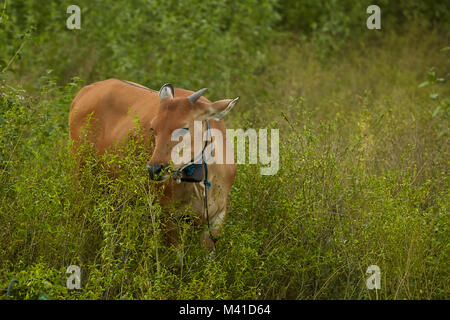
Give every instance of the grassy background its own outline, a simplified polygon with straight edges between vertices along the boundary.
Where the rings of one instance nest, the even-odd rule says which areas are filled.
[[[3,1],[0,26],[0,295],[4,299],[11,279],[19,280],[11,288],[10,299],[449,299],[450,284],[449,153],[448,139],[450,50],[441,50],[449,45],[448,6],[438,1],[381,1],[383,30],[372,31],[365,29],[367,3],[347,1],[246,1],[168,1],[163,5],[150,1],[78,1],[82,11],[82,30],[70,31],[65,28],[65,8],[72,3],[54,2],[26,1]],[[166,82],[191,89],[209,86],[208,99],[241,96],[241,101],[225,120],[229,128],[280,128],[280,170],[276,176],[260,176],[258,165],[240,165],[230,198],[228,220],[214,260],[197,244],[201,230],[180,219],[182,266],[176,265],[174,249],[165,246],[159,227],[163,220],[161,209],[156,203],[158,195],[142,169],[149,156],[137,133],[125,150],[126,159],[109,154],[99,159],[88,146],[80,152],[88,160],[79,187],[73,184],[74,161],[69,152],[67,116],[71,100],[82,85],[109,77],[123,78],[155,88]],[[67,291],[65,269],[73,263],[82,268],[82,290]],[[365,285],[367,266],[374,264],[381,268],[381,291],[369,291]],[[120,170],[120,177],[114,180],[107,178],[112,165]]]

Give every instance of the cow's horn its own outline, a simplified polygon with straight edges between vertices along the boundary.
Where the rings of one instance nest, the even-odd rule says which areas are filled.
[[[204,92],[208,90],[207,88],[203,88],[192,94],[188,97],[189,101],[194,104],[203,94]]]

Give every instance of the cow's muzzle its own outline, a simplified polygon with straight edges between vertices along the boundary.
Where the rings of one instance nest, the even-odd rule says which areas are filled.
[[[147,164],[147,168],[149,175],[150,179],[156,181],[160,181],[165,180],[169,177],[168,176],[164,169],[165,168],[163,165],[155,164]]]

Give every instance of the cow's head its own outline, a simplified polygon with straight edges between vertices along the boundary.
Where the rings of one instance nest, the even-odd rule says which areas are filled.
[[[202,94],[208,89],[204,88],[186,97],[174,97],[174,87],[170,84],[164,84],[159,91],[160,106],[157,114],[153,119],[150,126],[152,132],[155,138],[155,149],[147,167],[151,180],[163,181],[170,177],[169,169],[174,170],[181,168],[185,164],[180,164],[174,165],[171,160],[172,150],[174,146],[178,144],[178,141],[172,141],[172,134],[181,135],[190,133],[191,140],[191,145],[194,146],[194,121],[202,121],[212,119],[219,120],[228,113],[235,104],[238,99],[225,99],[210,103],[205,98],[201,99]],[[192,157],[197,156],[193,154],[195,152],[192,146]]]

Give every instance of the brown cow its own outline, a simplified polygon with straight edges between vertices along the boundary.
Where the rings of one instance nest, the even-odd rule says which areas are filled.
[[[190,204],[203,223],[209,222],[210,227],[205,229],[202,235],[202,242],[207,248],[212,248],[226,216],[227,198],[234,180],[236,172],[236,164],[225,164],[226,152],[231,152],[231,159],[235,158],[226,137],[226,127],[221,119],[235,104],[237,99],[229,99],[212,102],[202,96],[205,89],[194,92],[182,89],[175,89],[169,84],[164,85],[158,92],[132,82],[113,79],[109,79],[83,87],[72,102],[69,115],[69,131],[75,147],[80,142],[82,129],[90,117],[96,119],[96,125],[89,137],[100,154],[117,142],[123,142],[135,124],[135,119],[138,119],[145,132],[153,132],[149,136],[154,137],[154,150],[150,150],[152,156],[147,165],[150,178],[165,184],[164,194],[160,203],[165,207],[174,202],[179,203],[181,212],[182,207]],[[215,157],[224,161],[205,165],[201,163],[190,167],[191,178],[186,171],[191,162],[174,165],[171,159],[171,150],[178,142],[171,139],[173,132],[178,128],[190,133],[193,140],[194,121],[201,121],[203,134],[210,128],[218,130],[222,133],[223,141],[215,141],[224,144],[221,150],[214,149]],[[168,223],[167,227],[172,230],[169,241],[176,245],[176,234],[173,233],[175,229]],[[204,176],[207,171],[210,186],[205,189]],[[192,147],[192,159],[198,158],[199,154],[194,154],[195,150]],[[205,142],[204,152],[208,144],[211,149],[211,142]],[[207,198],[207,212],[205,208],[205,194]]]

